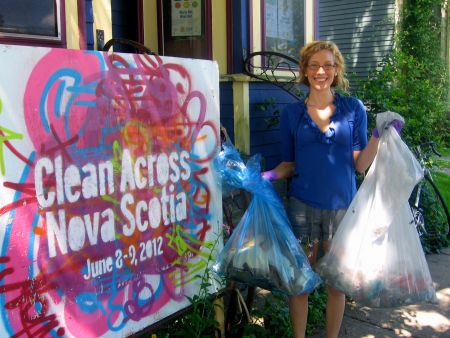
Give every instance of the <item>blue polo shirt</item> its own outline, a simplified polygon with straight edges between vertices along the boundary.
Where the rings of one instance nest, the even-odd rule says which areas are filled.
[[[355,98],[335,94],[335,110],[330,119],[330,128],[323,134],[307,113],[306,103],[302,101],[286,106],[281,115],[280,129],[282,144],[282,161],[295,162],[295,173],[289,188],[288,194],[313,207],[328,210],[347,208],[352,200],[356,192],[355,170],[353,156],[353,150],[363,150],[367,144],[367,116],[365,108],[361,101]]]

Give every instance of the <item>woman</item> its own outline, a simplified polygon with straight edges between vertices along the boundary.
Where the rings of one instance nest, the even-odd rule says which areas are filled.
[[[378,132],[367,141],[367,118],[364,106],[358,99],[335,93],[335,87],[347,91],[348,81],[345,77],[345,69],[344,60],[337,46],[333,42],[315,41],[304,46],[300,52],[300,82],[309,87],[309,93],[304,100],[287,106],[281,115],[282,161],[275,169],[263,173],[263,177],[270,180],[292,178],[288,194],[289,198],[288,213],[295,234],[304,244],[307,240],[311,245],[310,261],[313,266],[316,261],[321,239],[324,252],[329,249],[332,236],[356,192],[355,170],[362,173],[368,168],[376,155],[378,144]],[[345,306],[345,295],[334,288],[327,287],[328,297],[326,312],[327,338],[338,337]],[[292,297],[289,301],[290,311],[295,337],[305,337],[308,308],[308,294]]]

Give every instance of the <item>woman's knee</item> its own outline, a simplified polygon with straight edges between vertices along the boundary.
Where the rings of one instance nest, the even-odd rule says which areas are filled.
[[[307,313],[308,309],[308,298],[309,294],[301,294],[303,295],[298,295],[289,297],[289,307],[291,314],[292,315],[299,314],[303,314]]]
[[[309,293],[305,293],[303,294],[292,296],[289,297],[289,303],[297,303],[306,302],[308,301]]]

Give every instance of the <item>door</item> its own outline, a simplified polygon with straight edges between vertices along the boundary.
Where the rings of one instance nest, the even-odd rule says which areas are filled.
[[[127,0],[112,0],[111,4],[112,18],[112,37],[131,40],[143,43],[142,24],[142,0],[136,0],[131,1]],[[133,53],[137,52],[135,48],[125,44],[114,44],[114,52],[124,52]]]

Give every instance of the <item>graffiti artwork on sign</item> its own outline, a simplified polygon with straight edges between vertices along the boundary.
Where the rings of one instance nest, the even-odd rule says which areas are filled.
[[[216,64],[210,61],[169,58],[155,56],[12,46],[0,46],[1,72],[0,79],[0,336],[33,337],[61,336],[74,337],[121,337],[138,331],[187,306],[187,297],[199,290],[196,276],[204,271],[211,248],[218,233],[220,214],[220,194],[212,176],[211,161],[218,149],[218,73]]]

